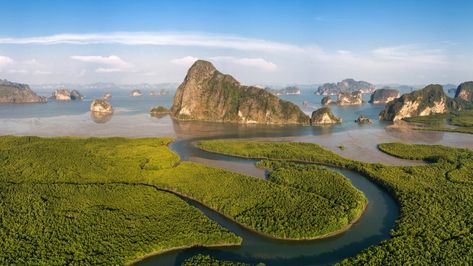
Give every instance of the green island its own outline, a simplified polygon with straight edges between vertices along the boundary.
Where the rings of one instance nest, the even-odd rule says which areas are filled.
[[[185,260],[181,265],[182,266],[200,266],[204,265],[219,266],[265,266],[265,264],[263,263],[259,263],[255,265],[241,262],[230,261],[226,260],[220,260],[210,256],[209,255],[197,254]]]
[[[396,143],[380,144],[379,149],[384,152],[403,159],[424,160],[428,164],[417,166],[392,166],[375,163],[366,163],[341,157],[315,144],[262,141],[212,140],[198,143],[203,150],[243,157],[262,159],[261,166],[274,164],[278,165],[283,161],[327,164],[357,171],[386,189],[399,203],[401,214],[389,239],[367,249],[356,256],[342,261],[340,265],[393,265],[416,264],[427,265],[436,264],[453,265],[473,263],[473,202],[473,151],[466,149],[459,149],[436,145],[413,145]]]
[[[446,113],[442,114],[434,114],[427,116],[404,118],[405,121],[417,127],[413,129],[420,130],[436,131],[451,132],[473,134],[473,110],[462,110],[464,111]]]
[[[71,137],[49,138],[2,136],[0,140],[0,161],[2,161],[0,200],[1,221],[0,228],[0,264],[127,264],[148,256],[170,250],[195,246],[218,246],[239,245],[242,239],[215,223],[177,195],[198,201],[250,229],[273,238],[304,239],[325,237],[345,230],[361,215],[366,203],[364,195],[353,187],[345,177],[322,167],[315,169],[266,162],[273,170],[268,181],[190,162],[181,162],[178,156],[166,146],[173,140],[169,138],[148,138],[138,139],[116,138],[75,138]],[[291,175],[302,173],[307,180],[299,180]],[[330,184],[326,189],[322,189],[322,184]],[[317,170],[320,174],[314,175],[311,170]],[[343,198],[338,197],[336,193],[342,193]]]

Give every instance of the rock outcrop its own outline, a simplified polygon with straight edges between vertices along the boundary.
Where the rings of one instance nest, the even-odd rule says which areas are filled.
[[[148,94],[151,96],[165,96],[170,95],[170,94],[169,90],[163,89],[159,90],[158,92],[158,90],[152,91]]]
[[[357,119],[355,121],[356,123],[361,124],[372,124],[373,120],[363,115],[359,115]]]
[[[363,102],[362,95],[361,91],[354,91],[356,92],[348,93],[343,92],[338,95],[338,99],[337,104],[342,105],[361,105]]]
[[[326,105],[334,104],[337,102],[334,102],[332,98],[330,97],[332,96],[326,96],[322,98],[321,103],[321,104],[325,106]]]
[[[161,118],[169,114],[170,114],[170,110],[168,108],[161,106],[156,106],[158,107],[153,107],[150,111],[150,115],[159,118]]]
[[[300,89],[294,86],[290,86],[280,89],[276,89],[266,88],[266,90],[273,94],[277,96],[288,95],[300,95],[301,92]]]
[[[104,94],[102,98],[102,99],[107,101],[111,99],[112,98],[112,94],[109,92],[108,92]]]
[[[446,95],[441,85],[429,85],[421,90],[402,95],[401,97],[386,104],[385,109],[380,114],[380,119],[390,121],[398,121],[406,117],[425,116],[437,113],[445,113],[458,108],[457,104],[450,98]]]
[[[76,90],[72,90],[70,94],[70,99],[73,100],[83,100],[84,98],[85,97],[81,94],[80,93],[80,92]]]
[[[470,82],[465,82],[459,85],[455,93],[455,99],[460,99],[464,101],[472,103],[473,101],[473,81],[468,81]]]
[[[137,97],[141,96],[143,95],[141,91],[138,89],[134,89],[130,94],[130,96]]]
[[[102,99],[96,99],[91,103],[90,107],[90,111],[92,112],[101,113],[105,113],[109,114],[113,113],[113,109],[111,104],[107,101]]]
[[[69,90],[65,89],[56,89],[52,94],[51,99],[54,99],[60,101],[69,101],[71,100],[71,96]]]
[[[328,107],[323,107],[321,108],[316,110],[312,113],[311,120],[311,125],[326,125],[337,124],[342,122],[342,119],[335,116]]]
[[[189,70],[183,82],[178,88],[174,97],[171,113],[174,118],[180,120],[196,120],[241,123],[248,124],[252,123],[263,124],[309,124],[310,118],[300,110],[300,108],[294,104],[280,99],[276,96],[264,90],[251,86],[246,86],[242,85],[230,75],[223,74],[217,70],[209,61],[197,60]]]
[[[0,80],[0,103],[44,103],[48,101],[46,97],[39,96],[31,90],[29,86],[25,84],[16,83],[5,80]]]
[[[376,104],[385,104],[400,97],[400,93],[398,90],[386,87],[383,88],[375,90],[371,97],[369,101],[369,103]]]
[[[338,95],[341,93],[349,93],[359,91],[362,93],[372,93],[376,89],[374,85],[365,81],[356,81],[353,79],[346,79],[342,81],[337,83],[326,83],[318,87],[316,94],[319,95]]]
[[[72,90],[71,92],[67,89],[56,89],[52,94],[51,99],[54,99],[60,101],[80,100],[83,100],[84,96],[80,94],[80,92],[76,90]]]

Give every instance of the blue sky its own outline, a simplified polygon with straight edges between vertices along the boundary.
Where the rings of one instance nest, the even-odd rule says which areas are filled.
[[[0,1],[0,77],[18,81],[35,83],[52,82],[80,82],[111,81],[119,83],[150,82],[180,82],[193,59],[200,58],[211,60],[220,69],[249,84],[270,83],[317,83],[334,81],[347,77],[381,83],[408,83],[412,84],[458,82],[473,79],[473,15],[473,1],[103,1],[18,1]]]

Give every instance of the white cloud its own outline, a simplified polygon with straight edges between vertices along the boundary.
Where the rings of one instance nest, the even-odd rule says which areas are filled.
[[[408,45],[404,45],[387,47],[383,47],[373,50],[373,53],[377,58],[388,61],[407,62],[413,63],[432,64],[442,64],[446,63],[446,58],[441,49],[434,49],[424,48],[419,45],[415,44],[410,44]]]
[[[75,60],[82,62],[95,64],[105,66],[107,67],[100,67],[95,70],[98,73],[109,73],[124,72],[128,72],[132,70],[133,65],[123,60],[119,56],[113,55],[107,56],[85,55],[75,55],[70,57]]]
[[[11,58],[7,56],[4,56],[0,55],[0,67],[10,64],[14,63],[15,61]]]
[[[197,57],[189,56],[184,56],[186,57],[178,58],[177,58],[170,60],[170,62],[177,65],[186,66],[186,67],[191,66],[194,62],[198,60],[198,58]]]
[[[277,69],[277,65],[274,63],[266,60],[262,58],[240,58],[229,56],[217,56],[215,57],[211,57],[210,60],[212,61],[224,63],[228,63],[245,66],[258,68],[262,70],[269,71],[273,71]]]
[[[289,44],[258,39],[226,35],[209,34],[199,33],[171,33],[149,32],[114,32],[110,33],[80,34],[61,34],[44,36],[17,38],[0,38],[0,44],[35,44],[42,45],[65,44],[75,44],[79,45],[92,44],[112,44],[135,45],[183,46],[217,48],[231,49],[251,51],[282,52],[280,51],[293,52],[300,52],[304,50],[297,46]]]

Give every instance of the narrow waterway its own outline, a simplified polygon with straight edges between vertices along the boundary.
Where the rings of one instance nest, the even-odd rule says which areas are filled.
[[[355,187],[364,192],[369,202],[367,209],[358,222],[345,232],[329,238],[309,241],[286,241],[270,239],[249,231],[232,221],[196,202],[187,200],[192,205],[199,209],[211,219],[243,238],[243,244],[238,247],[214,248],[192,248],[184,250],[171,252],[151,257],[137,263],[136,265],[178,265],[187,258],[198,253],[208,254],[219,258],[254,263],[263,262],[269,265],[325,265],[334,263],[351,256],[355,255],[364,249],[390,237],[389,232],[395,225],[395,221],[399,215],[399,209],[393,198],[384,190],[356,172],[343,169],[331,168],[349,178]],[[265,178],[266,172],[255,167],[255,160],[234,157],[206,152],[199,149],[191,144],[199,139],[187,139],[176,141],[169,147],[178,153],[182,160],[189,160],[204,163],[211,166],[219,167],[249,175],[255,176],[255,178]]]

